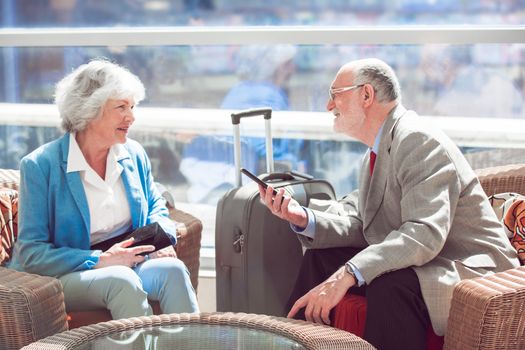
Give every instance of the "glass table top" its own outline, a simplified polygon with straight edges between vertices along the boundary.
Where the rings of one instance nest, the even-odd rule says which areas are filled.
[[[161,350],[168,349],[184,350],[189,349],[213,349],[224,350],[229,349],[260,350],[307,350],[304,346],[297,342],[284,336],[265,331],[227,325],[190,324],[184,325],[160,326],[126,331],[102,336],[74,348],[78,350],[99,349]]]

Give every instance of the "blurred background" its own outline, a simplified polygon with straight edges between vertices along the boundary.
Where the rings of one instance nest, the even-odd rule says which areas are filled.
[[[58,113],[52,104],[55,84],[69,71],[95,57],[105,57],[127,67],[143,81],[148,95],[137,111],[139,117],[131,136],[143,143],[152,161],[156,178],[173,192],[176,204],[200,217],[205,223],[203,248],[213,251],[215,203],[226,191],[234,186],[233,150],[229,117],[232,110],[268,106],[274,109],[274,154],[277,170],[298,170],[331,181],[340,197],[357,186],[357,170],[366,147],[331,131],[332,117],[324,112],[330,84],[339,67],[350,60],[367,57],[378,57],[389,63],[397,72],[402,88],[404,105],[445,129],[464,151],[474,168],[525,161],[525,139],[519,135],[525,116],[525,45],[522,40],[487,43],[482,41],[456,45],[421,39],[420,43],[368,44],[337,44],[321,42],[314,45],[252,43],[244,45],[224,45],[219,37],[216,45],[96,45],[91,46],[49,45],[20,46],[9,42],[10,29],[29,37],[37,33],[34,28],[49,28],[58,32],[83,28],[98,28],[109,33],[117,27],[137,29],[182,27],[205,31],[213,38],[215,28],[229,27],[242,28],[254,26],[265,28],[297,26],[312,28],[365,28],[398,28],[424,27],[439,29],[447,26],[504,28],[525,25],[525,0],[391,0],[299,1],[251,0],[111,0],[1,0],[0,10],[0,168],[17,168],[22,156],[60,135]],[[243,128],[243,164],[258,174],[265,171],[262,123]]]

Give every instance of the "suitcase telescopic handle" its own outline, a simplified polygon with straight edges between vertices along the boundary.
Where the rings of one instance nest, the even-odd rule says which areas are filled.
[[[241,175],[241,153],[240,130],[240,122],[241,118],[259,116],[263,116],[265,121],[266,157],[267,173],[272,173],[274,170],[273,149],[272,145],[271,126],[271,118],[272,108],[259,108],[257,109],[250,109],[231,114],[232,123],[234,130],[234,159],[236,170],[236,184],[239,188],[242,184]]]
[[[234,113],[231,114],[232,122],[233,125],[240,124],[240,122],[241,118],[257,116],[261,115],[264,116],[264,119],[267,120],[271,119],[272,109],[270,108],[256,108],[258,109],[254,109],[244,110],[240,112]]]

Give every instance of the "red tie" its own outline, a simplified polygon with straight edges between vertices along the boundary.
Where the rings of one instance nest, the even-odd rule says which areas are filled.
[[[372,151],[370,151],[370,175],[374,174],[373,173],[374,168],[376,159],[376,153]]]

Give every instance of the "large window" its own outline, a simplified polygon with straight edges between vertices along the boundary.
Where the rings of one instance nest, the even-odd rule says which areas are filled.
[[[106,57],[126,66],[141,78],[148,90],[145,106],[196,108],[241,108],[256,104],[273,103],[272,107],[278,110],[325,111],[328,87],[338,68],[347,61],[362,57],[379,57],[394,66],[402,85],[405,103],[422,114],[429,115],[505,118],[525,118],[525,44],[480,44],[458,45],[433,44],[411,45],[307,45],[278,44],[274,45],[198,46],[61,47],[2,48],[2,68],[4,77],[0,92],[0,100],[4,102],[37,103],[51,103],[55,83],[75,67],[95,57]],[[258,89],[263,84],[276,91],[274,95],[239,103],[240,97],[227,96],[231,89],[243,82],[249,82],[244,87]]]

